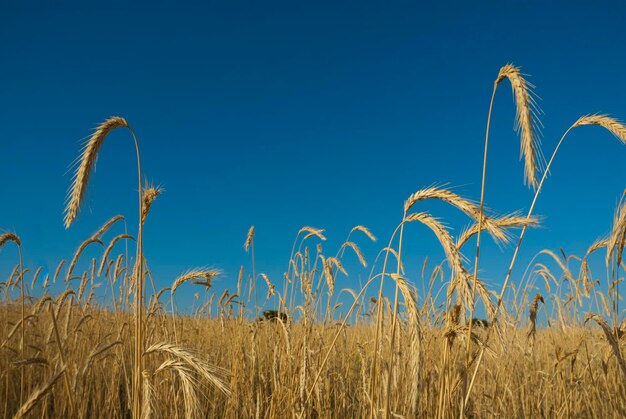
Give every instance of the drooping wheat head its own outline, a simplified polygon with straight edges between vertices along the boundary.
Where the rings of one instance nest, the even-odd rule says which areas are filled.
[[[595,125],[600,126],[606,129],[614,135],[619,140],[626,145],[626,127],[623,123],[616,119],[607,115],[601,114],[594,114],[592,115],[586,115],[578,119],[571,127],[575,128],[586,125]]]
[[[178,277],[174,282],[171,288],[171,294],[174,295],[179,286],[187,282],[194,280],[202,280],[202,282],[197,285],[204,285],[210,287],[212,279],[220,275],[220,271],[212,269],[194,269]]]
[[[510,81],[516,104],[515,130],[520,134],[520,145],[521,155],[524,159],[525,165],[525,181],[533,187],[537,187],[537,172],[539,168],[541,159],[539,139],[540,127],[538,116],[541,112],[534,97],[533,90],[534,86],[524,78],[519,68],[511,64],[507,64],[501,68],[497,77],[495,84],[497,85],[506,78]]]
[[[529,310],[529,322],[527,334],[527,339],[529,340],[530,350],[532,351],[534,347],[535,336],[536,334],[536,321],[539,301],[540,302],[545,304],[543,297],[539,292],[534,297]]]
[[[510,239],[508,232],[504,229],[511,228],[517,228],[526,226],[529,227],[538,227],[540,224],[539,219],[535,217],[524,217],[513,214],[496,218],[489,218],[490,222],[502,230],[506,237],[506,239],[500,242],[508,243]],[[479,223],[475,223],[463,231],[457,240],[456,245],[457,249],[459,249],[472,237],[478,233]],[[481,228],[486,229],[484,224]]]
[[[407,214],[417,202],[429,199],[434,199],[443,201],[457,208],[471,218],[478,222],[481,214],[480,207],[473,202],[454,193],[447,189],[434,186],[432,186],[418,191],[412,194],[404,203],[404,210]],[[480,228],[487,230],[496,241],[506,242],[508,237],[504,231],[495,223],[491,217],[483,217],[484,226]]]
[[[12,233],[3,233],[0,237],[0,250],[6,243],[10,242],[14,242],[16,245],[21,246],[21,242],[19,238],[16,234]]]
[[[106,136],[114,129],[125,127],[129,127],[124,118],[113,116],[98,126],[93,134],[84,145],[80,156],[76,162],[77,167],[73,175],[72,184],[69,190],[65,210],[64,222],[67,229],[70,226],[77,216],[83,198],[85,193],[92,169],[97,159],[97,156]]]

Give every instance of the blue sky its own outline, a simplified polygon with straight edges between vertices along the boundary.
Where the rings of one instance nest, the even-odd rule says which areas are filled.
[[[327,229],[325,248],[332,255],[353,225],[365,224],[381,239],[375,247],[360,241],[370,261],[401,219],[403,202],[412,192],[435,183],[448,185],[465,197],[479,199],[484,132],[492,83],[502,65],[511,62],[522,67],[541,98],[544,154],[550,154],[563,131],[582,114],[601,112],[626,119],[625,11],[622,3],[592,6],[586,2],[540,3],[518,1],[423,4],[416,2],[103,2],[54,1],[40,4],[3,0],[0,18],[0,155],[4,156],[0,171],[0,227],[22,236],[27,265],[53,268],[107,219],[121,212],[133,227],[136,217],[136,180],[133,145],[127,133],[115,132],[104,144],[78,221],[66,232],[62,222],[64,200],[70,181],[68,168],[78,154],[80,143],[97,124],[113,114],[125,117],[139,135],[145,176],[167,190],[154,205],[145,232],[145,254],[160,286],[165,286],[186,269],[198,266],[220,267],[225,273],[217,288],[234,287],[239,266],[249,260],[242,247],[249,225],[256,225],[257,268],[277,281],[286,267],[295,234],[304,224]],[[518,274],[537,251],[547,248],[581,254],[594,240],[609,231],[617,201],[624,188],[626,149],[602,129],[585,127],[573,132],[557,160],[535,211],[544,217],[544,228],[529,232],[520,260]],[[486,199],[487,205],[500,214],[527,208],[533,195],[523,184],[523,164],[519,160],[519,141],[513,130],[514,106],[508,83],[503,83],[495,99]],[[426,229],[409,227],[406,247],[409,276],[417,279],[423,257],[442,258],[435,239]],[[482,275],[490,283],[500,285],[512,250],[488,244],[483,252]],[[469,221],[440,204],[424,203],[420,208],[443,218],[457,233]],[[0,252],[0,268],[7,276],[16,260],[8,247]],[[355,269],[344,285],[354,287],[369,271]]]

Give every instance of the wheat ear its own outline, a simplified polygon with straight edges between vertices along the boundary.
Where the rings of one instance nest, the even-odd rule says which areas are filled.
[[[97,158],[98,153],[106,137],[111,131],[115,129],[129,126],[124,118],[113,116],[98,126],[93,134],[84,145],[80,156],[77,162],[77,168],[73,176],[72,184],[69,191],[65,211],[64,223],[66,228],[70,226],[77,216],[83,198],[85,193],[92,169]]]
[[[533,90],[534,86],[524,78],[519,68],[511,64],[507,64],[501,68],[495,83],[497,85],[506,78],[510,81],[516,104],[515,130],[520,134],[520,145],[521,155],[524,159],[525,165],[525,179],[531,186],[536,187],[537,183],[536,172],[537,172],[540,159],[539,137],[540,127],[537,116],[541,113],[533,96]]]
[[[141,224],[143,225],[149,213],[151,205],[158,196],[164,192],[164,189],[160,186],[155,186],[145,185],[143,190],[142,203],[142,208],[140,220]]]

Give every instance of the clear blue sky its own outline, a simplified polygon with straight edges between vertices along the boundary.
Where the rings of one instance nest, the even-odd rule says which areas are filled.
[[[492,84],[501,66],[510,61],[523,68],[541,98],[544,154],[550,154],[563,131],[582,114],[601,112],[626,119],[625,7],[620,3],[592,6],[586,2],[462,2],[309,2],[83,2],[55,1],[42,3],[2,0],[0,19],[0,200],[0,227],[22,236],[28,266],[46,265],[52,271],[61,258],[70,258],[77,246],[108,218],[120,213],[136,224],[136,180],[133,145],[127,133],[117,131],[105,142],[82,209],[75,224],[66,232],[62,224],[64,200],[71,179],[67,169],[78,153],[81,141],[97,124],[113,114],[125,117],[139,135],[145,176],[167,189],[154,205],[145,230],[145,253],[161,287],[192,266],[215,266],[226,272],[216,288],[235,287],[239,264],[249,261],[242,247],[249,225],[256,225],[257,269],[278,281],[285,268],[296,232],[303,224],[327,229],[326,250],[331,255],[353,225],[365,224],[381,239],[375,247],[360,241],[370,262],[401,219],[403,201],[413,192],[434,183],[448,184],[465,197],[479,199],[484,132]],[[520,268],[540,249],[548,248],[580,254],[608,229],[626,178],[626,148],[600,128],[582,128],[572,134],[559,156],[536,210],[545,217],[543,229],[529,232],[520,260]],[[500,213],[527,208],[533,195],[523,184],[523,165],[519,160],[519,141],[513,130],[514,108],[509,84],[504,82],[495,100],[486,205]],[[433,235],[416,225],[407,231],[408,277],[415,279],[424,256],[442,257]],[[488,283],[500,285],[512,250],[486,245],[481,272]],[[421,204],[420,208],[443,217],[457,233],[469,221],[439,204]],[[15,261],[14,252],[5,247],[0,254],[1,275],[8,275]],[[369,272],[356,269],[340,286],[353,286]]]

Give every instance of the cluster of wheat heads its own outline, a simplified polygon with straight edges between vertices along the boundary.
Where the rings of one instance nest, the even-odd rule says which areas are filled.
[[[137,236],[128,233],[125,216],[114,216],[79,245],[75,253],[50,273],[22,265],[22,241],[15,233],[0,234],[0,249],[17,246],[19,262],[1,286],[3,321],[0,329],[2,417],[352,417],[579,416],[602,417],[626,414],[626,366],[623,353],[626,324],[620,322],[618,286],[626,270],[622,258],[626,237],[626,199],[622,196],[606,237],[592,243],[582,258],[547,249],[537,254],[518,281],[511,278],[526,229],[540,225],[533,211],[556,154],[572,130],[587,125],[600,126],[626,144],[626,126],[607,115],[583,115],[566,130],[543,170],[538,115],[531,84],[515,65],[505,65],[495,79],[487,123],[480,201],[469,200],[449,188],[436,185],[416,190],[403,202],[403,217],[372,263],[366,257],[377,239],[363,224],[353,227],[335,251],[327,253],[327,231],[306,225],[297,232],[284,276],[275,279],[255,259],[256,228],[250,227],[243,246],[250,258],[241,267],[236,282],[218,294],[213,287],[214,279],[224,274],[218,269],[202,267],[185,271],[168,286],[158,289],[143,252],[143,231],[152,206],[163,188],[143,184],[138,140],[125,118],[113,117],[99,125],[80,153],[67,199],[64,224],[69,228],[79,212],[98,153],[110,131],[123,127],[131,133],[136,149],[138,180]],[[498,87],[507,79],[513,88],[525,181],[536,190],[527,214],[498,214],[485,208],[490,117]],[[482,231],[503,246],[513,241],[512,229],[520,230],[501,289],[494,289],[478,275]],[[432,236],[418,239],[439,242],[444,261],[431,267],[426,259],[419,273],[405,263],[404,250],[410,224],[421,224]],[[470,224],[458,234],[429,208],[430,201],[442,201],[468,218]],[[187,286],[195,289],[192,309],[184,314],[176,312],[175,297]],[[594,256],[603,250],[606,280],[596,275]],[[463,252],[472,242],[476,251],[472,265]],[[486,319],[475,319],[479,306],[483,307]],[[395,292],[387,296],[385,283],[391,281]],[[128,244],[136,246],[134,257],[129,255]]]

